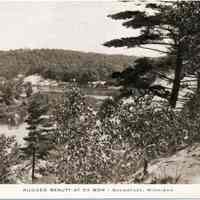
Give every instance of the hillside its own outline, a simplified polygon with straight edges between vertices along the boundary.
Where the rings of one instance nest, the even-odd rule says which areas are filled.
[[[58,80],[68,81],[74,78],[82,82],[92,81],[99,80],[106,80],[112,71],[120,71],[129,65],[133,63],[136,58],[135,57],[120,55],[111,55],[92,53],[87,53],[75,51],[68,50],[54,49],[36,49],[32,50],[26,49],[20,49],[18,50],[0,51],[0,76],[3,76],[7,78],[12,78],[19,74],[31,75],[37,73],[41,75],[45,78],[50,78]]]
[[[148,173],[144,176],[142,172],[143,169],[140,170],[127,182],[132,183],[136,180],[139,181],[139,179],[143,183],[147,183],[147,184],[151,183],[166,184],[166,183],[171,184],[199,184],[200,182],[200,169],[199,171],[200,161],[199,159],[200,155],[200,147],[199,143],[195,143],[177,152],[173,155],[169,157],[157,159],[150,162],[148,169]]]

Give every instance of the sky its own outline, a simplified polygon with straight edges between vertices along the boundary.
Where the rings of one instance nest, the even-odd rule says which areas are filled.
[[[125,3],[117,1],[85,1],[80,1],[38,1],[34,2],[28,1],[21,2],[17,1],[12,2],[8,1],[0,1],[0,25],[1,29],[0,34],[0,49],[4,50],[24,48],[47,48],[75,50],[88,52],[92,52],[112,54],[123,54],[139,56],[156,56],[158,55],[151,51],[145,51],[142,49],[113,48],[103,47],[103,43],[112,39],[116,39],[122,37],[134,36],[138,34],[139,30],[127,29],[121,25],[122,21],[113,20],[107,17],[107,15],[122,11],[136,9],[135,5],[131,2]]]

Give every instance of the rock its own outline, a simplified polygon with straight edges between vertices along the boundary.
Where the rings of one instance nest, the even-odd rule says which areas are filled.
[[[164,184],[168,183],[175,184],[200,184],[200,144],[197,143],[187,147],[184,149],[179,151],[173,155],[169,157],[157,159],[150,162],[147,170],[148,174],[144,175],[142,171],[144,169],[139,169],[133,176],[128,183],[146,183],[144,184],[153,183]]]

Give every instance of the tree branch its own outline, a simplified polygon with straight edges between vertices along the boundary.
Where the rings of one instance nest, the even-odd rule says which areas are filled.
[[[160,50],[158,49],[151,48],[149,47],[139,46],[137,47],[141,48],[154,51],[164,54],[168,54],[170,52]]]
[[[162,27],[164,26],[159,26],[157,27],[156,25],[156,28],[161,29],[161,30],[171,32],[172,30],[173,29]]]
[[[175,79],[173,79],[169,77],[168,77],[162,73],[160,72],[154,71],[154,73],[158,74],[160,77],[165,79],[169,81],[173,81]]]
[[[149,44],[163,45],[173,46],[175,45],[171,43],[159,42],[153,42]]]

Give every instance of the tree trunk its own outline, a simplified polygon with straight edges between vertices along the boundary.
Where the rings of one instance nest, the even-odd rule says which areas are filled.
[[[197,75],[197,86],[196,95],[200,95],[200,72],[198,70]]]
[[[179,88],[180,90],[181,75],[183,63],[182,62],[182,57],[180,53],[180,51],[178,48],[177,52],[176,67],[175,71],[175,75],[173,83],[173,86],[170,99],[169,102],[170,106],[175,109],[176,105],[178,98]]]
[[[33,146],[32,157],[32,183],[34,183],[35,177],[35,149]]]
[[[148,169],[147,171],[148,167],[148,162],[144,157],[144,165],[143,170],[143,174],[146,175],[148,174]]]

